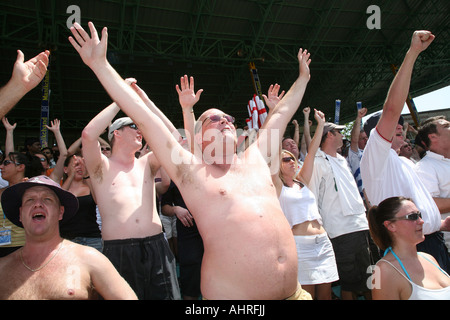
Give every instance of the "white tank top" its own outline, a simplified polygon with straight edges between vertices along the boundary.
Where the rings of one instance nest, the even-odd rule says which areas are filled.
[[[282,188],[279,199],[282,210],[288,221],[291,227],[306,221],[310,221],[317,220],[322,226],[322,220],[318,210],[316,200],[314,194],[305,186],[299,190],[299,189],[292,187],[287,187],[283,185]]]
[[[450,300],[450,286],[440,289],[428,289],[418,285],[413,282],[390,262],[384,259],[379,260],[386,262],[390,265],[407,280],[411,284],[412,288],[411,296],[407,300]],[[448,278],[449,276],[445,271],[438,267],[438,269],[444,273]],[[434,265],[436,265],[430,261],[422,255],[421,256],[425,259]]]

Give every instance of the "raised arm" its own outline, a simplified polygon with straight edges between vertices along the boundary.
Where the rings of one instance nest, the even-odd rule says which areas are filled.
[[[179,102],[182,108],[183,118],[185,131],[189,149],[193,154],[194,142],[194,137],[195,117],[193,108],[195,104],[199,101],[203,89],[199,89],[196,93],[194,87],[194,79],[192,76],[188,79],[188,75],[183,75],[185,76],[180,78],[180,87],[177,83],[176,88],[179,98]]]
[[[309,115],[311,110],[310,107],[307,107],[303,109],[304,118],[303,135],[303,136],[305,140],[306,150],[308,150],[311,143],[310,125]]]
[[[51,122],[51,126],[47,126],[48,130],[52,131],[55,137],[59,151],[60,151],[60,155],[54,169],[49,177],[54,181],[59,183],[62,178],[64,171],[64,162],[67,157],[68,151],[60,130],[60,120],[56,119]]]
[[[351,133],[351,138],[350,147],[354,152],[358,152],[359,148],[358,146],[359,138],[361,130],[361,122],[362,118],[366,115],[367,111],[367,108],[362,108],[357,111],[357,116],[353,125],[353,127]]]
[[[100,145],[98,139],[120,110],[119,106],[115,103],[112,103],[104,109],[88,123],[88,125],[83,129],[82,134],[83,155],[85,159],[86,166],[89,172],[92,176],[92,178],[102,178],[98,176],[99,172],[97,170],[101,167],[103,154],[101,152]]]
[[[114,101],[118,104],[125,113],[134,120],[142,132],[146,140],[160,162],[165,168],[170,177],[173,178],[177,176],[177,168],[180,163],[190,163],[192,154],[188,151],[184,150],[172,134],[157,116],[152,112],[148,108],[139,96],[120,76],[109,63],[106,58],[107,44],[107,29],[103,27],[101,41],[99,38],[94,25],[89,21],[90,35],[76,22],[71,29],[74,38],[69,37],[69,40],[80,55],[84,63],[91,68]],[[86,164],[87,160],[85,156]]]
[[[0,88],[0,117],[5,116],[24,95],[39,84],[44,77],[46,73],[49,60],[49,56],[50,52],[46,50],[28,61],[24,62],[24,54],[18,49],[16,61],[13,68],[12,77],[4,87]]]
[[[282,137],[287,125],[299,107],[308,83],[310,78],[310,74],[309,65],[311,61],[309,58],[311,54],[304,50],[300,49],[298,53],[299,69],[300,69],[299,76],[286,94],[270,113],[262,127],[263,133],[259,135],[257,144],[261,151],[267,148],[268,142],[273,140],[271,137],[272,134],[278,134],[278,139],[277,143],[280,144]],[[271,146],[271,150],[278,150],[278,146]],[[272,156],[276,156],[277,152],[274,152]]]
[[[181,141],[181,136],[172,123],[158,107],[150,100],[145,92],[137,85],[136,80],[130,82],[130,79],[125,79],[125,81],[130,83],[132,88],[139,96],[152,113],[159,117],[164,124],[168,129],[174,136],[177,141]]]
[[[428,47],[433,41],[435,37],[430,31],[415,31],[412,38],[410,47],[406,54],[402,64],[395,77],[391,85],[383,108],[383,112],[377,126],[378,132],[387,140],[391,141],[395,133],[396,127],[408,94],[409,90],[412,73],[415,62],[420,53],[428,48]]]
[[[14,135],[13,133],[17,125],[15,122],[12,126],[9,122],[6,117],[3,117],[2,120],[4,126],[6,130],[5,152],[5,155],[7,155],[11,152],[14,152]]]
[[[315,131],[314,136],[310,143],[306,157],[302,167],[297,177],[301,182],[308,186],[312,176],[314,166],[314,162],[315,156],[320,145],[320,142],[322,137],[325,120],[325,116],[323,112],[314,109],[315,113],[314,116],[317,122],[317,127]]]

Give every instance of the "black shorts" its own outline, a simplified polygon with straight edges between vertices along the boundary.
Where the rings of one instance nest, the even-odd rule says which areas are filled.
[[[163,232],[157,235],[145,238],[135,238],[120,240],[110,240],[104,241],[103,253],[112,263],[116,268],[119,273],[129,284],[135,292],[139,299],[146,300],[163,300],[180,299],[180,292],[177,279],[175,259],[165,238]]]
[[[345,234],[332,239],[331,240],[335,254],[336,261],[339,277],[339,281],[342,290],[358,293],[365,292],[369,290],[367,286],[367,280],[371,274],[371,272],[368,273],[368,268],[371,264],[370,251],[368,238],[370,233],[366,230]]]

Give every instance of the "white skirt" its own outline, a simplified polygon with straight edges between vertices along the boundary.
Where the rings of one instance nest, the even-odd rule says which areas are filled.
[[[298,280],[301,285],[311,285],[334,282],[339,279],[336,263],[335,256],[331,242],[326,232],[318,235],[304,236],[294,236],[296,244],[298,257]]]

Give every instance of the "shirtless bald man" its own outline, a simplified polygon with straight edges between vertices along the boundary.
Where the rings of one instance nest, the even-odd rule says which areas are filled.
[[[202,114],[199,119],[201,125],[195,138],[201,142],[202,155],[193,154],[183,148],[157,116],[150,111],[136,94],[115,71],[106,59],[107,39],[107,29],[103,28],[101,42],[93,24],[89,22],[91,36],[77,23],[71,29],[73,36],[68,39],[84,61],[94,72],[108,92],[126,114],[133,118],[158,159],[177,186],[196,221],[204,243],[204,253],[201,275],[201,288],[203,296],[208,299],[269,299],[310,298],[309,294],[302,290],[297,280],[297,256],[295,244],[289,225],[283,214],[271,178],[271,173],[266,160],[260,150],[264,150],[272,134],[277,134],[276,144],[280,141],[287,124],[299,106],[309,80],[309,53],[299,50],[300,75],[289,91],[266,120],[263,127],[268,134],[260,134],[257,141],[248,147],[239,157],[236,153],[236,131],[231,118],[219,110],[211,109]],[[278,146],[275,150],[273,157],[278,158]],[[179,155],[178,161],[173,161],[173,154]]]

